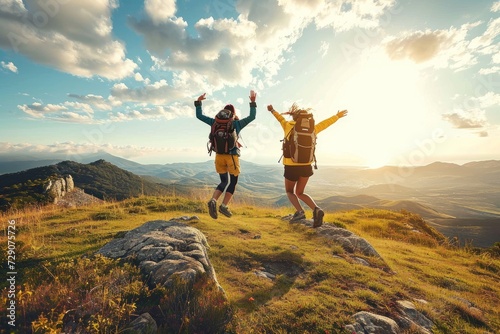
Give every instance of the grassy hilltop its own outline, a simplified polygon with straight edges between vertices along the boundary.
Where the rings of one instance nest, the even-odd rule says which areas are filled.
[[[394,312],[396,300],[424,300],[428,303],[415,303],[418,309],[435,323],[434,333],[500,333],[500,285],[499,245],[487,250],[477,250],[472,247],[456,248],[441,235],[425,224],[415,214],[375,209],[364,209],[327,213],[324,222],[344,227],[369,241],[391,269],[392,273],[356,263],[347,257],[340,246],[317,235],[313,229],[289,223],[280,219],[292,210],[261,207],[242,203],[232,205],[234,217],[212,220],[206,211],[206,192],[189,197],[167,196],[146,196],[76,208],[48,206],[3,213],[1,218],[4,240],[6,240],[8,220],[16,220],[17,310],[16,327],[19,333],[56,333],[64,318],[73,315],[76,308],[89,309],[85,321],[90,333],[119,333],[130,320],[144,311],[155,309],[174,325],[161,327],[166,333],[193,333],[197,325],[212,324],[202,317],[223,317],[232,314],[226,333],[345,333],[344,326],[353,322],[351,316],[361,310],[389,316]],[[161,289],[150,289],[145,286],[139,272],[131,265],[92,256],[98,249],[117,236],[148,221],[195,215],[199,217],[186,222],[205,234],[210,245],[209,256],[221,285],[226,292],[230,304],[220,305],[210,298],[210,290],[198,300],[200,304],[189,313],[181,314],[186,308],[170,294],[170,300]],[[263,270],[276,274],[276,280],[271,280],[256,276],[255,270]],[[2,282],[1,314],[6,315],[6,282]],[[211,306],[201,306],[202,301],[212,301]],[[8,262],[3,251],[2,263]],[[3,330],[9,329],[2,320]]]

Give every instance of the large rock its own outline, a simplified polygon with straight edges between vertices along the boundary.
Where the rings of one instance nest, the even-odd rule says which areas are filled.
[[[111,258],[124,258],[137,261],[139,266],[148,277],[151,287],[158,284],[169,286],[177,278],[194,281],[198,274],[207,274],[215,283],[222,290],[217,280],[215,272],[209,260],[207,252],[209,246],[205,236],[197,229],[189,226],[184,223],[173,220],[168,221],[158,220],[147,222],[141,226],[126,233],[123,238],[113,240],[101,248],[98,253]]]
[[[355,322],[344,328],[354,334],[388,334],[405,333],[410,330],[413,333],[428,334],[432,334],[434,323],[429,319],[417,310],[412,302],[405,300],[398,300],[397,303],[398,309],[394,315],[394,319],[368,312],[359,312],[354,315]]]
[[[74,181],[71,175],[68,175],[61,177],[54,180],[50,180],[48,185],[46,187],[44,191],[54,198],[54,203],[56,203],[69,192],[73,191],[74,187]]]
[[[317,234],[325,238],[333,241],[339,244],[344,250],[344,251],[353,255],[356,253],[360,253],[370,258],[377,259],[376,264],[369,262],[375,262],[370,260],[353,257],[353,261],[373,267],[378,267],[387,272],[392,273],[392,271],[388,266],[380,255],[375,249],[367,240],[344,228],[341,228],[325,222],[322,226],[315,228]],[[309,219],[303,219],[295,222],[290,222],[293,224],[301,224],[311,228],[314,222]],[[282,217],[282,220],[289,220],[293,216],[289,215],[289,216]]]
[[[381,257],[371,244],[363,238],[359,236],[354,233],[343,228],[336,227],[329,224],[325,224],[316,230],[319,235],[321,235],[335,241],[341,245],[345,251],[352,253],[358,252],[363,254],[367,256],[372,256],[377,258],[381,258]]]
[[[428,334],[433,333],[432,328],[434,325],[434,323],[424,315],[416,309],[415,305],[411,302],[406,300],[398,300],[397,303],[401,313],[401,316],[397,320],[402,328],[418,328],[419,332],[424,334]]]
[[[363,311],[364,312],[359,312],[354,315],[355,323],[347,326],[344,328],[354,334],[396,334],[400,333],[400,329],[395,321],[387,317]]]

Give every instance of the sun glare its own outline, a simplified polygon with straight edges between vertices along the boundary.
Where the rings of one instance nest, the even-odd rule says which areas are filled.
[[[344,85],[342,91],[339,95],[343,104],[349,109],[350,132],[343,134],[349,138],[349,146],[354,154],[358,155],[365,162],[366,166],[373,168],[388,164],[397,160],[397,156],[402,154],[414,145],[414,140],[423,133],[429,125],[427,117],[429,113],[425,105],[425,100],[419,88],[419,75],[418,70],[414,64],[400,61],[396,62],[391,60],[382,53],[370,55],[361,66],[356,67],[356,71]]]

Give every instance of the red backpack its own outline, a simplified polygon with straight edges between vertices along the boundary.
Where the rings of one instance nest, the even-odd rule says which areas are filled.
[[[215,120],[211,127],[211,131],[209,135],[209,141],[207,144],[208,153],[211,155],[212,151],[222,154],[228,154],[230,150],[234,148],[237,144],[237,136],[236,131],[233,125],[234,117],[231,111],[223,109],[215,116]]]

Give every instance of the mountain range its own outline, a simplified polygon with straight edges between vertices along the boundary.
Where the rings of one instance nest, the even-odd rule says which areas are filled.
[[[307,190],[324,209],[334,211],[362,208],[379,208],[398,211],[405,210],[419,214],[444,234],[450,237],[458,236],[463,242],[470,241],[479,246],[489,246],[500,240],[500,160],[492,160],[466,163],[462,165],[438,162],[423,166],[387,166],[376,169],[353,167],[320,166],[308,183]],[[138,192],[146,184],[147,191],[159,193],[160,189],[165,190],[174,188],[177,193],[192,193],[199,189],[213,189],[219,180],[211,160],[197,163],[141,164],[102,152],[96,154],[79,156],[75,164],[91,164],[102,160],[119,169],[108,173],[97,181],[95,186],[85,186],[102,199],[110,189],[103,186],[109,183],[105,179],[124,172],[135,174],[134,191],[126,188],[125,192],[108,194],[109,198],[121,199]],[[242,169],[235,200],[245,201],[273,206],[290,206],[283,189],[283,168],[280,164],[272,165],[261,165],[241,160]],[[37,167],[60,163],[59,159],[51,159],[47,157],[31,158],[0,155],[0,189],[5,179],[10,179],[19,172]],[[74,175],[76,187],[82,187],[81,181]]]
[[[40,204],[46,204],[54,199],[47,192],[48,187],[54,180],[70,175],[76,187],[83,190],[87,194],[102,200],[120,200],[141,195],[159,195],[172,193],[167,185],[152,182],[135,174],[120,168],[104,160],[101,159],[88,164],[83,164],[72,161],[65,161],[46,166],[33,168],[13,173],[0,175],[0,209],[21,208],[27,205]]]

